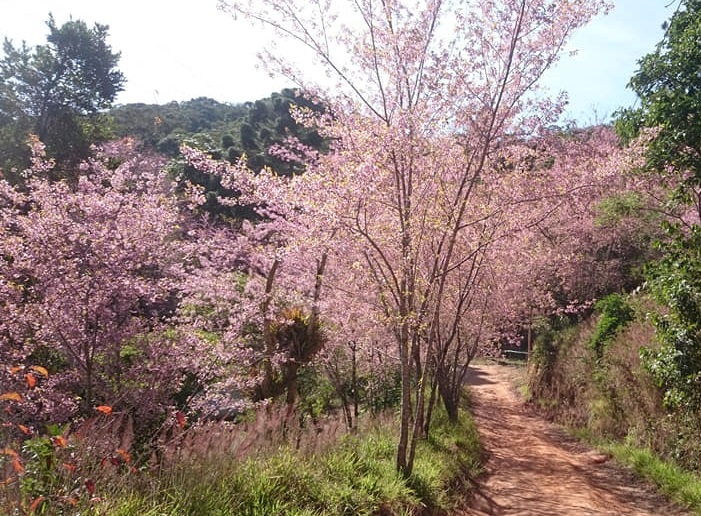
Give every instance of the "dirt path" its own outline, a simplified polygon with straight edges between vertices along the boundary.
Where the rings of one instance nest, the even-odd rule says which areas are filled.
[[[491,365],[473,365],[468,381],[471,386],[474,414],[487,454],[486,475],[481,478],[472,507],[461,514],[468,515],[531,515],[536,516],[575,515],[672,515],[687,514],[674,506],[633,477],[630,473],[612,463],[607,457],[592,451],[570,438],[556,427],[529,413],[513,390],[513,379],[523,371],[514,367]]]

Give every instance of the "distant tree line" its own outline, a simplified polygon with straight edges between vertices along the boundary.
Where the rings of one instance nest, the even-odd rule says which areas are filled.
[[[207,151],[218,159],[225,159],[233,163],[245,154],[249,165],[254,171],[268,166],[281,175],[290,175],[299,171],[294,164],[282,161],[267,151],[272,145],[283,143],[286,138],[295,137],[304,144],[314,148],[320,148],[323,142],[317,132],[298,125],[289,112],[292,105],[322,111],[322,107],[301,96],[294,89],[284,89],[263,99],[239,104],[222,103],[210,98],[202,97],[183,102],[172,102],[165,104],[129,104],[113,108],[109,113],[113,122],[114,137],[134,136],[145,145],[170,157],[178,157],[180,145],[184,143]]]

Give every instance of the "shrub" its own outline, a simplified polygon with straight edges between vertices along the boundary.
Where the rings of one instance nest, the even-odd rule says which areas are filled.
[[[602,357],[605,346],[610,343],[617,333],[634,319],[634,310],[623,295],[615,293],[603,298],[596,303],[595,309],[600,315],[592,336],[589,342],[590,348],[594,350],[598,360]]]

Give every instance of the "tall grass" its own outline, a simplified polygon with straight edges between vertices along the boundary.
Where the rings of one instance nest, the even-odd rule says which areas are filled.
[[[405,479],[395,471],[396,421],[392,414],[363,423],[364,431],[355,435],[347,435],[314,447],[300,446],[298,442],[281,443],[276,447],[245,458],[237,457],[230,447],[231,437],[223,438],[222,454],[212,453],[216,447],[208,441],[206,454],[195,453],[196,441],[190,441],[190,453],[179,452],[180,459],[157,471],[146,473],[127,487],[103,495],[103,501],[93,508],[98,514],[123,515],[140,514],[154,516],[179,515],[374,515],[412,514],[447,512],[457,503],[454,487],[461,485],[461,479],[474,476],[479,465],[480,450],[477,431],[469,415],[463,413],[458,424],[450,424],[444,414],[438,411],[433,431],[429,439],[419,445],[413,476]],[[216,433],[208,431],[208,440]]]

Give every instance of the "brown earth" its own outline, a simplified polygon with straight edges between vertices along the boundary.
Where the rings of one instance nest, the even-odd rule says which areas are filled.
[[[468,380],[471,390],[473,412],[487,456],[484,475],[476,481],[476,493],[470,507],[459,513],[465,515],[530,515],[535,516],[576,515],[673,515],[688,514],[671,503],[627,470],[617,465],[606,456],[590,449],[568,436],[565,432],[529,411],[515,391],[515,379],[523,373],[523,368],[493,364],[471,366]]]

